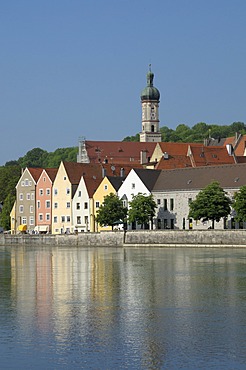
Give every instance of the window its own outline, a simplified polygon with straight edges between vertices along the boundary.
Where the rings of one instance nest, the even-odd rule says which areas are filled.
[[[135,183],[132,183],[132,189],[135,189]]]
[[[23,193],[20,193],[19,196],[19,200],[23,200]]]
[[[54,216],[54,223],[57,223],[57,216]]]
[[[29,181],[29,186],[32,186],[32,181]]]
[[[46,213],[46,221],[50,221],[50,213]]]
[[[84,204],[84,209],[88,209],[88,203],[86,201]]]
[[[70,202],[67,202],[66,204],[66,208],[70,208]]]
[[[39,215],[39,221],[43,221],[43,214],[41,212]]]
[[[157,199],[157,204],[160,205],[161,204],[161,200],[159,199]]]
[[[66,180],[66,176],[64,176],[64,180]]]
[[[81,197],[81,191],[78,192],[78,197]]]
[[[171,219],[170,222],[170,228],[173,229],[174,229],[174,219]]]
[[[27,193],[26,195],[26,199],[29,200],[30,200],[30,193]]]
[[[164,219],[164,229],[167,229],[168,227],[168,220],[166,219]]]
[[[164,211],[168,210],[167,209],[167,199],[164,199]]]
[[[188,198],[188,203],[189,205],[192,201],[192,198]]]
[[[23,180],[21,183],[21,186],[25,186],[25,182]]]
[[[80,203],[76,203],[76,209],[79,210],[80,210]]]
[[[61,216],[61,222],[65,222],[65,216]]]
[[[48,187],[46,190],[46,195],[50,195],[50,189]]]
[[[122,203],[123,203],[123,207],[125,207],[126,209],[127,205],[127,201],[125,200],[123,200]]]
[[[106,183],[104,186],[104,190],[108,190],[108,185]]]
[[[77,223],[78,225],[81,224],[81,216],[77,216]]]
[[[25,206],[21,205],[19,207],[19,212],[22,213],[24,212],[24,207]]]
[[[39,191],[39,195],[42,196],[43,194],[43,189],[40,189]]]
[[[29,223],[30,225],[34,225],[34,218],[35,217],[31,216],[29,218]]]
[[[85,216],[84,221],[85,219],[85,223],[87,226],[88,222],[88,216]]]
[[[98,201],[95,203],[97,209],[98,207],[99,209],[100,203]]]
[[[34,200],[34,193],[31,193],[31,200]]]
[[[54,195],[57,195],[58,193],[58,191],[55,187],[54,191]]]
[[[37,207],[39,210],[40,206],[40,201],[37,201]]]
[[[43,176],[43,182],[47,181],[46,180],[45,176],[44,178]]]
[[[33,213],[33,205],[31,205],[30,208],[30,213]]]
[[[50,201],[48,199],[46,202],[46,208],[50,208]]]
[[[172,197],[170,200],[170,210],[173,211],[174,209],[174,200]]]
[[[25,186],[28,186],[29,182],[29,180],[27,179],[25,179]]]
[[[54,204],[54,208],[57,209],[58,207],[58,203],[56,201]]]
[[[70,222],[70,216],[67,216],[67,222]]]
[[[66,190],[66,194],[69,195],[70,193],[70,188],[67,188]]]
[[[24,217],[22,217],[22,224],[27,224],[27,219],[24,215]]]

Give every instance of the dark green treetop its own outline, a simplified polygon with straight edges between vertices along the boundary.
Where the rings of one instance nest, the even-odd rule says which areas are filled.
[[[198,194],[195,200],[190,203],[189,218],[193,218],[195,220],[212,221],[212,228],[214,228],[214,221],[219,222],[221,218],[226,218],[230,214],[232,201],[226,194],[228,194],[220,186],[219,182],[215,181],[208,185],[202,190]]]
[[[112,227],[112,230],[115,224],[120,221],[124,222],[125,219],[127,214],[127,208],[124,207],[122,202],[116,194],[110,193],[109,195],[105,196],[104,201],[100,207],[99,206],[98,212],[96,218],[96,222],[97,222],[102,226],[106,226],[108,225]]]
[[[141,228],[150,221],[152,221],[155,214],[155,210],[157,207],[152,194],[148,196],[144,194],[140,193],[139,193],[133,197],[131,202],[129,202],[130,208],[128,212],[129,223],[130,222],[136,222],[141,225]]]

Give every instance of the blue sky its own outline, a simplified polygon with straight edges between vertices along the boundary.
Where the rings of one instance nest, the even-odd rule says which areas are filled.
[[[88,140],[120,140],[129,135],[134,135],[141,130],[141,111],[140,94],[146,83],[149,62],[155,75],[154,84],[161,92],[160,113],[160,125],[175,129],[179,124],[184,123],[191,127],[198,122],[202,122],[228,125],[236,121],[246,122],[246,0],[52,0],[9,0],[0,2],[0,166],[10,160],[17,159],[33,148],[38,147],[48,151],[77,145],[79,137],[83,136]]]

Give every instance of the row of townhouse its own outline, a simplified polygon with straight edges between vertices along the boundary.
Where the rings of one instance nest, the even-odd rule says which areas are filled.
[[[95,221],[97,210],[103,202],[105,196],[111,193],[117,194],[127,208],[134,194],[142,193],[148,195],[152,193],[157,206],[154,228],[161,229],[206,229],[211,226],[209,222],[195,222],[188,218],[189,210],[189,204],[203,188],[213,181],[218,181],[231,198],[240,187],[246,184],[246,164],[231,164],[216,166],[205,166],[164,170],[144,169],[140,166],[136,168],[97,164],[66,162],[61,162],[58,169],[25,168],[16,187],[16,201],[11,214],[11,232],[15,233],[25,230],[32,232],[60,234],[61,233],[88,232],[94,232],[111,229],[107,227],[100,227]],[[234,220],[233,210],[226,223],[222,220],[218,223],[217,228],[235,228],[239,227]],[[137,224],[132,224],[127,227],[132,229],[139,228]]]

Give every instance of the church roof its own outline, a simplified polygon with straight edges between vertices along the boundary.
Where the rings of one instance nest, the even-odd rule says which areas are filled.
[[[150,100],[159,101],[160,99],[160,94],[159,90],[155,87],[153,85],[154,73],[149,70],[149,72],[147,74],[147,85],[142,91],[141,96],[141,100]]]

